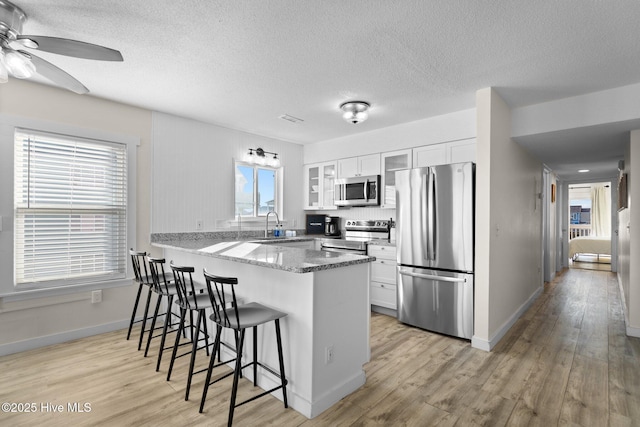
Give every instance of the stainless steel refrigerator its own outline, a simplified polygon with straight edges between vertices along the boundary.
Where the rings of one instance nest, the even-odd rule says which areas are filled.
[[[398,278],[397,282],[398,304],[397,316],[401,322],[429,330],[470,340],[473,333],[474,292],[474,239],[475,163],[459,163],[406,170],[396,172],[396,239],[398,262]]]

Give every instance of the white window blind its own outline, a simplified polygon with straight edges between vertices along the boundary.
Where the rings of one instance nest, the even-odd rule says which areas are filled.
[[[15,182],[14,198],[15,216],[15,285],[35,283],[39,286],[53,286],[125,278],[127,263],[126,233],[127,213],[126,208],[127,194],[126,145],[21,129],[15,131],[15,160],[14,164]]]

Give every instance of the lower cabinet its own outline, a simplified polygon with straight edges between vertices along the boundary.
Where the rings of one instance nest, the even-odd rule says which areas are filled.
[[[376,306],[395,311],[397,307],[396,282],[396,249],[394,246],[378,245],[368,245],[368,255],[376,257],[376,261],[370,263],[370,303],[372,306],[372,310],[377,311]],[[391,312],[382,310],[386,314],[396,314]]]

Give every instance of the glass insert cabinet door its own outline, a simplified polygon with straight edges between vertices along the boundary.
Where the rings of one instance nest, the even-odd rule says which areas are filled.
[[[334,207],[334,184],[336,173],[336,164],[328,164],[323,166],[322,167],[323,189],[323,205],[329,207]]]
[[[395,184],[395,172],[397,171],[411,168],[412,152],[410,149],[393,152],[383,153],[381,157],[383,175],[382,176],[382,189],[381,208],[395,208],[396,203]]]
[[[313,164],[305,166],[306,172],[305,209],[310,210],[317,210],[338,209],[334,204],[334,184],[337,168],[337,162],[327,162],[325,163]]]

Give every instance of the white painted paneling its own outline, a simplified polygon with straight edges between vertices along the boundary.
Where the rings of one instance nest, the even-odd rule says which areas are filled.
[[[298,227],[302,228],[304,223],[303,206],[303,181],[302,146],[294,144],[161,113],[153,113],[153,163],[152,216],[151,227],[152,233],[185,232],[196,232],[196,221],[202,220],[204,232],[226,227],[226,220],[232,220],[234,215],[233,202],[234,177],[233,159],[240,159],[248,149],[261,147],[266,151],[278,153],[284,169],[284,212],[278,212],[281,219],[287,220],[290,228],[294,219]]]

